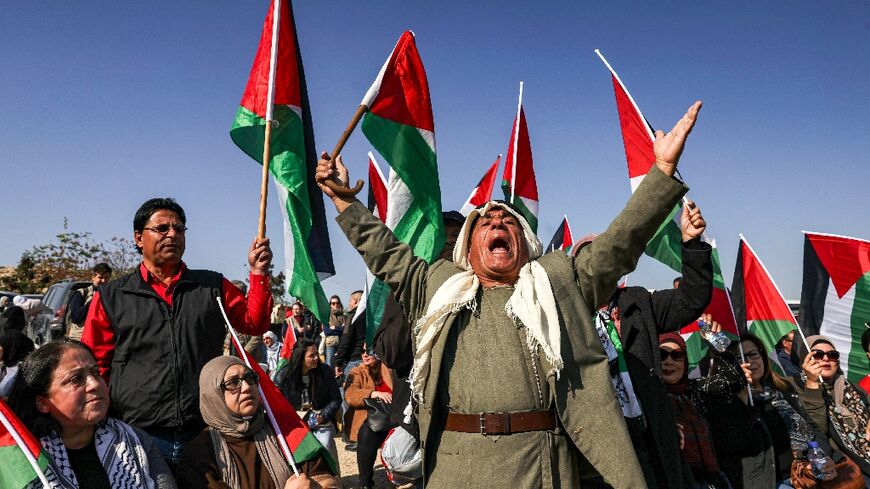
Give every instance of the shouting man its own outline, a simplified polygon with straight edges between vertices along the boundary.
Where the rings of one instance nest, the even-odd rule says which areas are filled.
[[[373,274],[391,287],[413,326],[414,362],[411,377],[424,456],[427,487],[577,487],[580,452],[609,484],[617,488],[646,487],[610,379],[608,362],[592,322],[593,312],[615,292],[618,278],[634,269],[647,243],[688,188],[673,177],[678,160],[701,105],[697,101],[668,134],[658,131],[654,145],[657,161],[622,212],[598,238],[574,258],[561,252],[542,255],[542,245],[523,217],[507,203],[490,202],[470,213],[462,226],[451,261],[439,260],[430,265],[419,259],[358,201],[335,194],[324,183],[328,178],[343,187],[349,178],[339,155],[334,161],[325,156],[318,164],[317,181],[339,211],[338,222]]]

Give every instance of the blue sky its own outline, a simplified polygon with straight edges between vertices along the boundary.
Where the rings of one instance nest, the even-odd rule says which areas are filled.
[[[506,152],[520,79],[525,81],[524,99],[541,199],[540,234],[546,243],[566,213],[576,235],[603,230],[624,204],[630,192],[610,79],[592,50],[601,48],[655,128],[669,128],[696,98],[706,103],[679,166],[720,247],[726,283],[731,282],[739,232],[745,235],[789,299],[800,297],[803,229],[870,239],[870,160],[870,2],[666,2],[658,5],[636,2],[433,2],[368,1],[295,2],[296,20],[306,71],[318,149],[331,149],[403,29],[414,29],[431,88],[444,208],[458,208],[496,155]],[[0,240],[0,265],[14,265],[24,250],[52,239],[68,216],[72,231],[91,231],[96,239],[130,235],[134,210],[150,196],[173,196],[187,209],[189,227],[185,259],[191,267],[215,269],[234,279],[245,275],[247,249],[256,232],[260,168],[232,144],[228,132],[248,75],[268,4],[267,0],[188,2],[13,2],[3,6],[0,21],[4,129],[0,134],[0,203],[4,216]],[[346,295],[363,284],[364,266],[332,221],[335,212],[327,202],[337,275],[324,282],[325,293]],[[675,273],[645,256],[629,282],[654,288],[668,287]],[[364,178],[368,142],[358,130],[343,151],[353,177]],[[271,195],[268,228],[280,264],[281,222],[275,198]]]

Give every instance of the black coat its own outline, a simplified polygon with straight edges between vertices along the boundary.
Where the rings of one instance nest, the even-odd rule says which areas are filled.
[[[334,357],[334,366],[343,368],[350,362],[356,360],[361,361],[361,355],[363,346],[365,342],[367,322],[365,311],[353,322],[353,318],[357,308],[345,312],[346,323],[344,331],[340,340],[339,345]]]
[[[618,290],[614,299],[620,310],[620,334],[627,367],[636,395],[644,413],[646,430],[631,429],[631,435],[649,486],[675,488],[692,486],[691,472],[686,464],[677,465],[673,462],[681,459],[677,430],[668,395],[661,381],[661,363],[658,338],[659,334],[678,330],[697,319],[703,312],[712,297],[712,275],[711,246],[696,239],[684,244],[682,248],[682,280],[679,288],[650,292],[642,287],[630,287]]]
[[[324,363],[320,363],[317,368],[309,372],[309,398],[314,409],[319,411],[323,418],[327,420],[332,420],[335,414],[340,407],[342,399],[338,384],[330,367]],[[289,374],[279,381],[281,390],[285,397],[296,410],[302,410],[302,390],[306,387],[301,382],[294,388],[290,387]]]

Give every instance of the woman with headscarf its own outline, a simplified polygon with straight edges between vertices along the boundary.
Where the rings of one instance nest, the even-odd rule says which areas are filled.
[[[316,342],[306,338],[301,338],[294,347],[288,367],[283,368],[281,378],[276,383],[284,395],[297,411],[306,411],[305,419],[309,424],[314,435],[337,461],[337,450],[334,439],[336,428],[333,420],[337,411],[341,405],[341,395],[332,369],[320,362]]]
[[[279,341],[277,336],[273,331],[268,331],[263,336],[263,343],[266,348],[266,359],[271,379],[272,378],[279,359],[280,359],[280,353],[283,343]]]
[[[731,487],[727,479],[721,472],[706,414],[710,404],[725,403],[741,389],[745,389],[747,380],[745,374],[728,353],[723,354],[718,358],[717,369],[707,377],[689,380],[688,375],[689,371],[686,344],[682,337],[676,333],[667,333],[659,336],[662,367],[662,380],[669,394],[676,422],[680,430],[681,438],[681,453],[691,469],[694,478],[700,487],[727,488]],[[713,330],[718,330],[720,326],[707,315],[703,319],[713,326]]]
[[[13,383],[18,371],[18,363],[34,350],[34,342],[20,331],[16,330],[7,330],[5,331],[0,331],[0,398],[5,399],[11,390]]]
[[[846,456],[859,466],[866,482],[870,488],[870,428],[867,423],[870,418],[867,394],[850,382],[843,373],[839,363],[840,355],[831,338],[820,335],[806,337],[811,350],[805,357],[802,367],[803,388],[799,390],[800,396],[813,423],[828,439],[833,449],[833,459],[837,464]],[[804,354],[802,345],[798,349]]]
[[[164,489],[177,487],[169,469],[149,435],[107,415],[109,404],[108,387],[101,376],[92,352],[79,341],[64,338],[43,345],[19,364],[19,371],[10,394],[9,405],[34,436],[38,437],[42,448],[49,458],[49,465],[45,472],[51,488],[72,488],[105,489],[130,488]],[[29,487],[43,487],[37,478]]]
[[[237,357],[221,356],[211,360],[202,369],[199,380],[201,413],[208,427],[184,448],[178,470],[179,485],[186,488],[231,489],[283,489],[313,487],[341,487],[339,482],[331,473],[322,457],[297,465],[301,472],[308,475],[295,477],[279,446],[279,442],[260,403],[258,391],[259,377]]]

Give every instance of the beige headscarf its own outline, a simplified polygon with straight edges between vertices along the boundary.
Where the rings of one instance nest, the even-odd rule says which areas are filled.
[[[540,347],[552,367],[551,373],[558,375],[563,366],[560,350],[561,334],[555,300],[549,278],[543,267],[535,261],[542,253],[542,244],[524,217],[509,206],[501,202],[492,201],[470,212],[461,229],[453,255],[454,263],[464,271],[452,276],[441,285],[429,303],[425,314],[415,324],[416,349],[411,377],[411,386],[417,401],[423,404],[423,395],[431,366],[431,352],[446,322],[451,315],[465,308],[476,309],[475,297],[481,285],[468,260],[470,238],[475,220],[493,208],[502,208],[515,217],[522,226],[524,238],[528,248],[530,261],[520,269],[514,292],[505,306],[505,313],[526,328],[527,345],[532,352]]]
[[[263,464],[267,469],[277,487],[283,487],[292,474],[287,461],[281,451],[276,437],[261,407],[253,417],[245,418],[229,410],[224,398],[224,394],[221,387],[226,371],[233,365],[246,365],[240,358],[232,356],[219,356],[208,362],[202,369],[199,380],[200,398],[200,409],[204,420],[210,427],[211,438],[218,465],[222,473],[223,482],[233,488],[241,488],[239,472],[234,462],[224,437],[252,439]]]

